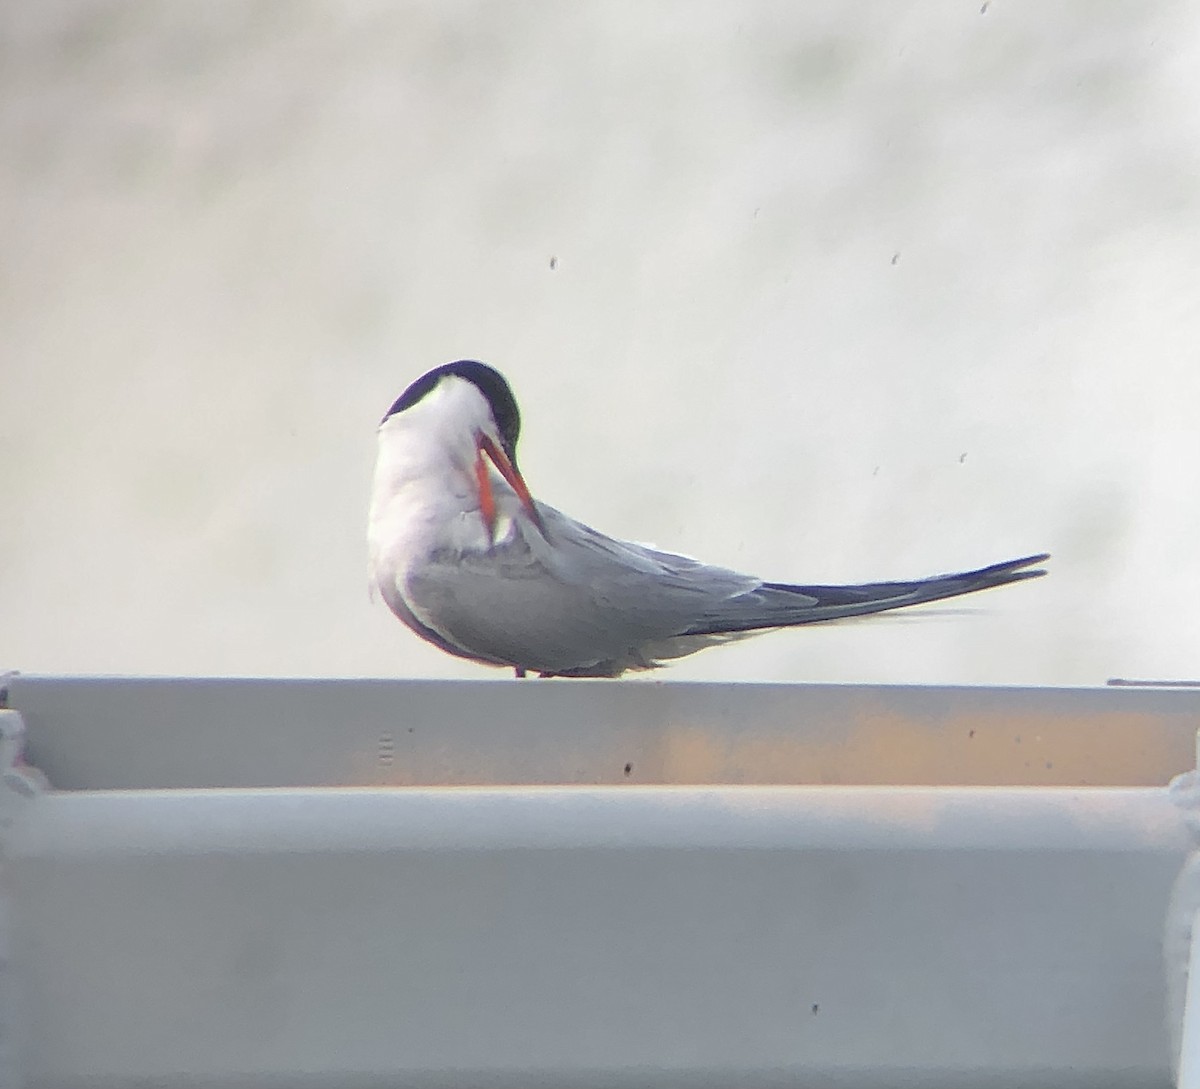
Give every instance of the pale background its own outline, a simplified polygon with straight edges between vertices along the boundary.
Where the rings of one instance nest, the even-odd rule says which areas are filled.
[[[468,355],[506,372],[524,409],[523,469],[535,494],[602,529],[785,581],[844,581],[921,576],[1046,549],[1055,552],[1050,579],[973,598],[969,611],[799,630],[707,652],[654,677],[686,678],[1093,684],[1112,676],[1190,677],[1200,673],[1200,24],[1193,4],[1158,0],[1039,2],[447,3],[42,2],[0,9],[0,668],[58,672],[498,676],[423,645],[366,594],[363,528],[377,419],[403,388],[429,366]]]

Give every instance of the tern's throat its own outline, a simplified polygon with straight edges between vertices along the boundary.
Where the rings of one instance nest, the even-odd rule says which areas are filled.
[[[369,531],[373,557],[391,556],[391,567],[409,567],[416,557],[449,550],[462,553],[484,553],[514,532],[523,501],[481,456],[481,435],[499,449],[490,407],[478,389],[469,382],[449,378],[416,403],[387,418],[380,427]]]
[[[462,442],[455,437],[435,433],[405,425],[408,421],[388,419],[380,428],[372,498],[372,519],[386,511],[393,517],[406,512],[409,517],[424,518],[451,515],[478,507],[477,490],[474,480],[476,454],[473,441]]]
[[[372,571],[384,580],[404,579],[432,555],[445,552],[484,553],[494,542],[484,513],[481,509],[477,472],[478,454],[472,431],[454,430],[412,425],[424,422],[419,417],[409,421],[407,412],[400,418],[386,420],[380,429],[368,531]],[[497,477],[492,484],[507,492],[506,486]]]

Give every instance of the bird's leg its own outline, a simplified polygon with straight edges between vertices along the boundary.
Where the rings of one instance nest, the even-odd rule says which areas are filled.
[[[526,678],[526,669],[522,667],[514,667],[514,674],[516,678]]]

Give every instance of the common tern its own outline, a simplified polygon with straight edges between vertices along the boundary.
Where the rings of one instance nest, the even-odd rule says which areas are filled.
[[[874,613],[947,598],[1037,577],[1046,572],[1032,567],[1049,557],[1041,553],[967,572],[917,580],[846,585],[798,585],[772,582],[645,546],[610,538],[533,498],[516,464],[521,415],[508,383],[498,371],[480,361],[460,360],[432,369],[412,383],[391,406],[380,425],[368,531],[370,581],[396,616],[418,635],[451,654],[487,665],[512,667],[518,676],[615,677],[629,670],[646,670],[707,647],[769,630]]]

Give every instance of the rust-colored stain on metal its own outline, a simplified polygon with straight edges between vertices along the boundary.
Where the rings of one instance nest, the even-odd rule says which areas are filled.
[[[667,731],[662,782],[699,783],[912,785],[1161,786],[1194,762],[1194,732],[1151,715],[1116,713],[1104,716],[1039,718],[976,714],[959,725],[906,716],[893,710],[878,708],[845,719],[835,737],[830,731],[785,730],[748,732],[745,738],[679,723]]]
[[[377,751],[361,753],[343,781],[392,785],[639,785],[1071,787],[1159,787],[1194,765],[1200,704],[1181,699],[1063,690],[874,689],[714,690],[712,697],[698,700],[693,690],[637,689],[618,713],[599,701],[573,718],[523,721],[521,743],[514,746],[502,731],[430,729],[396,735],[393,763],[382,762]]]
[[[978,710],[963,719],[907,715],[891,707],[863,705],[835,722],[776,722],[739,729],[707,722],[668,721],[652,728],[632,731],[606,755],[586,754],[562,743],[528,752],[429,746],[410,753],[400,744],[383,760],[379,751],[354,753],[332,781],[368,785],[626,784],[651,785],[848,785],[1117,787],[1161,786],[1194,763],[1195,726],[1183,719],[1124,712],[1085,716],[988,713]]]

